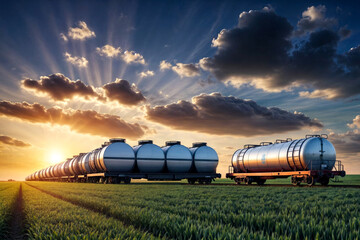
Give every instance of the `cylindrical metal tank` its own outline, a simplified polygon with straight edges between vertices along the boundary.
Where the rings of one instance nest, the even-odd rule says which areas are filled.
[[[217,153],[213,148],[206,146],[207,144],[203,142],[199,142],[201,143],[193,143],[193,144],[192,148],[188,149],[191,151],[195,168],[197,172],[202,173],[215,173],[218,162],[219,161]]]
[[[140,142],[139,140],[139,145],[133,147],[133,149],[135,153],[136,161],[137,166],[140,172],[145,173],[149,173],[160,172],[164,169],[165,163],[165,155],[163,151],[160,147],[156,145],[150,140],[141,140]]]
[[[312,136],[306,138],[290,141],[261,146],[257,145],[256,146],[237,150],[232,157],[232,165],[234,168],[234,172],[261,172],[284,171],[318,170],[324,169],[327,170],[331,170],[335,164],[336,158],[336,152],[334,146],[325,138],[318,136],[314,137]]]
[[[89,165],[89,161],[91,153],[90,151],[89,153],[85,154],[82,158],[80,163],[82,171],[83,171],[83,174],[86,174],[91,173],[91,169]]]
[[[123,172],[131,172],[135,165],[135,155],[134,151],[131,146],[125,143],[125,139],[110,139],[110,143],[105,143],[101,149],[97,152],[96,156],[96,160],[95,162],[97,167],[100,171]]]
[[[102,149],[100,148],[96,148],[98,149],[93,150],[90,155],[89,161],[89,165],[91,169],[91,172],[98,172],[102,170],[97,165],[96,160],[98,152]]]
[[[193,162],[192,155],[190,151],[187,147],[183,146],[180,141],[168,141],[167,143],[166,141],[166,146],[161,148],[165,154],[166,166],[169,172],[174,173],[186,173],[190,171]]]

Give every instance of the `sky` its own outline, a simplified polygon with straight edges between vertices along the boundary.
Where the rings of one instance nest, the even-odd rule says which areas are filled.
[[[150,139],[162,147],[167,140],[179,140],[186,146],[202,141],[206,142],[219,153],[218,173],[226,174],[233,152],[244,145],[289,138],[297,139],[309,134],[327,134],[337,150],[337,159],[342,161],[348,174],[360,174],[360,1],[287,1],[79,1],[0,1],[0,179],[5,180],[10,178],[20,180],[37,170],[62,161],[81,152],[89,152],[112,137],[122,137],[132,146],[142,139]]]

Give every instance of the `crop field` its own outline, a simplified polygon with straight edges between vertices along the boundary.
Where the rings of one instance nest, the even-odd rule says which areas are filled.
[[[9,234],[9,218],[20,195],[22,203],[23,221],[23,237],[31,239],[359,239],[360,231],[360,188],[327,187],[317,188],[309,187],[255,186],[217,185],[190,185],[178,183],[151,183],[140,181],[129,185],[39,182],[0,183],[1,219],[1,240]]]

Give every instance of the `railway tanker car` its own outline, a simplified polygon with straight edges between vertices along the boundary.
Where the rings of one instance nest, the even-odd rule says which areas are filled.
[[[267,179],[284,178],[291,177],[291,181],[293,185],[298,185],[303,182],[313,186],[317,182],[323,185],[329,184],[329,179],[338,176],[344,177],[345,173],[344,168],[340,161],[336,160],[336,152],[334,146],[327,139],[327,134],[322,135],[307,135],[305,138],[296,140],[289,139],[283,140],[278,140],[274,143],[268,142],[263,142],[258,145],[245,145],[244,148],[238,150],[233,154],[230,167],[226,177],[234,180],[238,184],[242,183],[249,184],[255,182],[260,185],[263,185]]]
[[[180,141],[168,141],[165,146],[161,148],[153,143],[151,140],[143,140],[139,141],[137,146],[132,147],[125,142],[125,139],[114,138],[105,143],[99,148],[87,153],[81,153],[70,158],[63,162],[35,172],[26,178],[27,181],[66,181],[77,182],[130,183],[132,179],[165,180],[176,180],[187,179],[190,184],[197,182],[201,184],[205,183],[209,184],[216,178],[221,178],[220,174],[216,173],[216,169],[218,164],[218,156],[215,150],[210,147],[205,143],[194,143],[190,149],[182,145]]]

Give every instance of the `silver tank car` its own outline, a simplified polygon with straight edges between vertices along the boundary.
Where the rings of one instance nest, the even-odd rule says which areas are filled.
[[[260,145],[245,145],[245,148],[237,150],[232,157],[232,165],[234,168],[234,172],[240,173],[243,172],[266,172],[289,171],[316,170],[332,170],[336,160],[336,152],[334,146],[326,139],[319,136],[315,137],[309,137],[301,139],[284,141],[266,145],[263,143]]]
[[[165,155],[163,151],[160,147],[156,145],[150,140],[141,140],[140,142],[139,140],[139,145],[133,147],[135,154],[137,166],[140,172],[145,173],[153,173],[157,172],[158,173],[162,172],[163,169],[165,165]]]
[[[190,150],[192,154],[195,168],[197,172],[202,173],[214,173],[216,172],[216,168],[218,164],[218,157],[217,153],[213,148],[206,146],[208,144],[203,142],[198,142],[200,143],[193,143],[192,149],[191,147]]]
[[[167,143],[166,141],[166,146],[161,148],[165,154],[166,164],[168,171],[172,173],[186,173],[190,171],[193,162],[192,155],[188,148],[182,145],[180,141],[168,141]]]
[[[101,171],[122,172],[131,172],[135,165],[135,155],[134,151],[131,146],[125,143],[125,139],[110,139],[110,143],[105,143],[101,149],[97,153],[95,156],[95,162],[98,169],[99,167]]]

